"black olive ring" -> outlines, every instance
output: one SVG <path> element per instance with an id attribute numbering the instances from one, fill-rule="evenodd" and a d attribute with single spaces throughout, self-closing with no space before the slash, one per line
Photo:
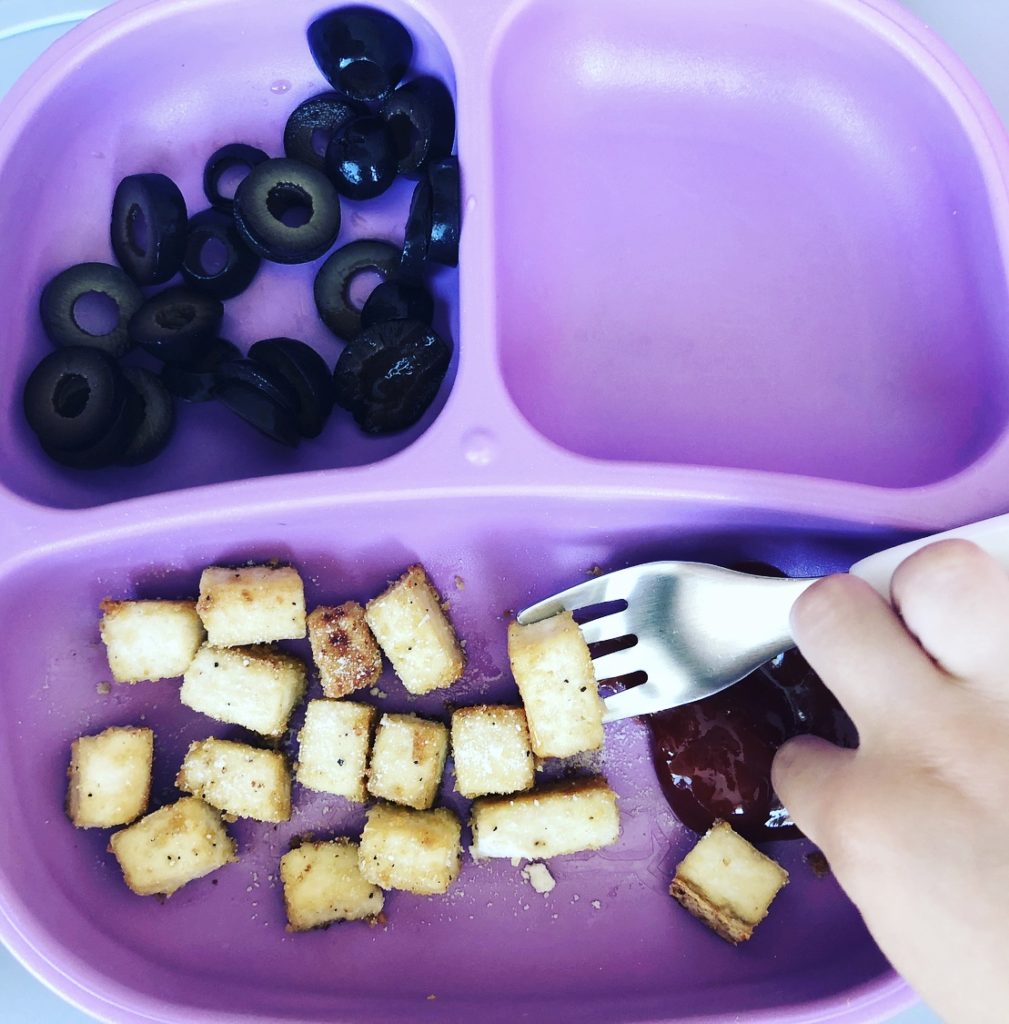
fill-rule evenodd
<path id="1" fill-rule="evenodd" d="M 385 241 L 361 239 L 351 242 L 334 252 L 321 267 L 315 279 L 314 292 L 317 309 L 322 320 L 333 333 L 347 341 L 351 340 L 360 332 L 361 312 L 352 305 L 348 288 L 353 277 L 365 270 L 374 270 L 387 279 L 398 266 L 400 254 L 396 247 Z"/>

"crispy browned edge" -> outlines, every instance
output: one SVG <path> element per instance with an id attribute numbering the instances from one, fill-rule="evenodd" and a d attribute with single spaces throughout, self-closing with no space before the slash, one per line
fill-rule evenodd
<path id="1" fill-rule="evenodd" d="M 670 886 L 669 892 L 687 911 L 710 927 L 714 932 L 727 941 L 735 945 L 750 939 L 755 929 L 766 917 L 769 910 L 769 905 L 759 919 L 751 924 L 743 921 L 725 909 L 720 909 L 710 902 L 702 891 L 685 880 L 681 879 L 677 873 Z M 727 823 L 721 820 L 715 820 L 709 832 Z M 789 883 L 787 872 L 779 890 Z"/>
<path id="2" fill-rule="evenodd" d="M 355 601 L 348 601 L 338 606 L 318 606 L 307 617 L 307 628 L 313 655 L 325 696 L 336 699 L 376 684 L 382 673 L 382 654 L 367 622 L 363 607 Z M 351 675 L 359 669 L 362 681 L 348 684 L 346 679 L 335 685 L 324 665 L 324 661 L 335 654 L 347 657 L 352 665 Z M 317 652 L 314 634 L 316 629 L 324 634 L 322 649 Z M 333 622 L 338 618 L 349 620 L 349 625 Z M 365 652 L 361 650 L 362 644 L 369 649 Z"/>
<path id="3" fill-rule="evenodd" d="M 71 742 L 71 756 L 67 771 L 68 785 L 64 803 L 64 812 L 75 828 L 94 827 L 99 826 L 82 826 L 78 825 L 71 810 L 74 782 L 74 768 L 76 763 L 79 740 L 84 736 L 79 736 Z M 143 804 L 145 809 L 130 822 L 122 823 L 122 827 L 126 827 L 138 820 L 146 814 L 146 808 L 149 805 L 153 771 L 153 752 L 154 732 L 150 727 L 142 726 L 111 726 L 94 736 L 99 736 L 113 729 L 128 729 L 135 732 L 137 731 L 150 733 L 152 742 L 152 763 L 147 778 L 147 785 L 144 795 Z"/>
<path id="4" fill-rule="evenodd" d="M 390 583 L 382 593 L 367 603 L 366 611 L 372 604 L 381 599 L 401 585 L 405 585 L 409 587 L 426 588 L 435 602 L 441 609 L 451 628 L 454 649 L 460 661 L 459 671 L 455 677 L 437 688 L 444 688 L 457 681 L 464 674 L 466 666 L 466 657 L 454 625 L 438 592 L 431 581 L 422 563 L 414 563 L 408 567 L 401 577 Z"/>
<path id="5" fill-rule="evenodd" d="M 315 930 L 322 930 L 328 928 L 331 924 L 342 923 L 338 921 L 325 922 L 308 927 L 299 927 L 291 923 L 291 915 L 290 904 L 288 900 L 287 887 L 284 883 L 281 863 L 280 873 L 287 923 L 285 927 L 288 932 L 301 932 Z M 318 847 L 335 843 L 345 846 L 352 846 L 355 842 L 347 837 L 335 837 L 331 840 L 314 841 L 299 844 L 299 848 L 306 846 Z M 373 923 L 378 919 L 379 913 L 360 919 L 366 922 Z"/>

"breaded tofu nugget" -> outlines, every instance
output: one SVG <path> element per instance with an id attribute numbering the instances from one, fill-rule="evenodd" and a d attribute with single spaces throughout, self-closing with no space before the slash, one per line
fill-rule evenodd
<path id="1" fill-rule="evenodd" d="M 770 905 L 789 877 L 787 871 L 740 836 L 725 821 L 719 821 L 702 837 L 677 867 L 669 892 L 678 902 L 728 942 L 735 944 L 748 940 L 756 927 L 766 916 Z"/>
<path id="2" fill-rule="evenodd" d="M 112 676 L 118 682 L 133 682 L 179 677 L 185 672 L 206 635 L 194 601 L 150 600 L 121 601 L 106 599 L 101 604 L 100 633 L 105 646 Z"/>
<path id="3" fill-rule="evenodd" d="M 306 788 L 342 796 L 351 801 L 362 803 L 367 799 L 365 780 L 368 756 L 378 712 L 371 706 L 355 702 L 324 699 L 310 701 L 307 706 L 304 723 L 299 735 L 299 759 L 296 768 L 296 780 Z"/>
<path id="4" fill-rule="evenodd" d="M 442 607 L 440 598 L 422 566 L 416 563 L 381 595 L 368 603 L 365 615 L 372 632 L 404 686 L 411 694 L 419 695 L 452 685 L 462 676 L 465 666 L 465 660 L 455 632 Z"/>
<path id="5" fill-rule="evenodd" d="M 176 786 L 183 791 L 199 797 L 226 815 L 233 817 L 243 817 L 269 822 L 288 821 L 291 813 L 291 782 L 287 764 L 283 754 L 277 751 L 258 749 L 247 744 L 209 737 L 191 744 L 175 780 Z"/>
<path id="6" fill-rule="evenodd" d="M 301 660 L 269 646 L 226 648 L 205 644 L 198 652 L 184 676 L 179 696 L 184 705 L 220 721 L 240 725 L 267 736 L 277 737 L 283 735 L 294 707 L 301 701 L 306 689 L 305 665 Z"/>
<path id="7" fill-rule="evenodd" d="M 381 652 L 367 623 L 364 610 L 360 604 L 350 601 L 336 607 L 321 606 L 313 610 L 307 621 L 313 659 L 318 670 L 324 695 L 330 698 L 340 698 L 361 689 L 375 685 L 382 672 Z"/>
<path id="8" fill-rule="evenodd" d="M 513 675 L 520 692 L 527 717 L 532 749 L 540 757 L 562 758 L 603 746 L 603 703 L 599 695 L 588 647 L 570 612 L 563 612 L 555 616 L 526 626 L 511 622 L 508 631 L 508 651 Z"/>
<path id="9" fill-rule="evenodd" d="M 258 565 L 238 568 L 208 567 L 202 572 L 197 610 L 206 628 L 209 644 L 221 647 L 239 646 L 302 638 L 306 635 L 306 614 L 303 582 L 296 569 L 286 566 Z"/>
<path id="10" fill-rule="evenodd" d="M 361 873 L 369 881 L 386 889 L 400 889 L 420 895 L 434 895 L 446 892 L 459 873 L 461 827 L 458 819 L 452 811 L 446 808 L 421 811 L 380 803 L 370 809 L 362 835 L 359 851 Z"/>
<path id="11" fill-rule="evenodd" d="M 438 792 L 448 751 L 449 731 L 443 723 L 420 718 L 409 714 L 385 714 L 380 721 L 376 733 L 368 773 L 368 792 L 373 796 L 421 810 L 432 807 Z"/>
<path id="12" fill-rule="evenodd" d="M 517 707 L 483 705 L 458 709 L 453 712 L 451 723 L 451 740 L 457 791 L 469 799 L 489 794 L 504 794 L 530 789 L 534 785 L 535 766 L 524 709 Z"/>
<path id="13" fill-rule="evenodd" d="M 601 848 L 615 843 L 619 836 L 619 816 L 616 795 L 601 776 L 586 779 L 561 782 L 535 791 L 500 797 L 486 797 L 473 802 L 471 813 L 473 841 L 471 852 L 474 859 L 503 857 L 536 860 Z"/>
<path id="14" fill-rule="evenodd" d="M 109 850 L 118 860 L 128 887 L 138 895 L 171 894 L 190 881 L 204 876 L 224 865 L 237 859 L 234 843 L 223 826 L 218 812 L 197 797 L 184 797 L 175 803 L 155 811 L 124 830 L 114 833 L 110 839 Z"/>
<path id="15" fill-rule="evenodd" d="M 66 805 L 67 815 L 77 828 L 109 827 L 128 824 L 145 812 L 148 804 L 151 782 L 154 736 L 151 729 L 142 727 L 111 727 L 96 735 L 82 736 L 72 742 Z"/>
<path id="16" fill-rule="evenodd" d="M 322 927 L 334 922 L 375 918 L 382 910 L 385 902 L 382 889 L 364 879 L 359 869 L 359 845 L 343 838 L 331 841 L 303 843 L 283 856 L 279 862 L 289 931 L 302 931 Z"/>

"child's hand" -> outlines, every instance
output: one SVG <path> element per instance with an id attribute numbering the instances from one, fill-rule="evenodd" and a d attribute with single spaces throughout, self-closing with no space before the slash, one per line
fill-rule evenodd
<path id="1" fill-rule="evenodd" d="M 945 541 L 920 550 L 902 564 L 892 580 L 893 611 L 865 582 L 839 575 L 816 584 L 800 598 L 793 612 L 794 633 L 801 651 L 846 708 L 859 730 L 861 745 L 857 751 L 842 750 L 814 737 L 799 737 L 784 745 L 774 761 L 774 786 L 798 825 L 825 853 L 840 884 L 857 905 L 875 939 L 896 968 L 939 1013 L 952 1022 L 1006 1021 L 1009 1009 L 1009 574 L 975 546 L 963 541 Z"/>

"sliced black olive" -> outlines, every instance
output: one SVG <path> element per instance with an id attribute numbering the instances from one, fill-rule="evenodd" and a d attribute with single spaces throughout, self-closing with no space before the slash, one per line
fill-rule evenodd
<path id="1" fill-rule="evenodd" d="M 217 393 L 233 383 L 258 389 L 293 417 L 297 416 L 299 404 L 297 391 L 285 375 L 266 365 L 247 358 L 223 362 L 217 369 Z"/>
<path id="2" fill-rule="evenodd" d="M 400 259 L 401 268 L 404 274 L 411 277 L 419 276 L 426 267 L 432 223 L 432 191 L 430 182 L 425 177 L 417 183 L 412 196 L 405 231 L 405 237 Z"/>
<path id="3" fill-rule="evenodd" d="M 399 83 L 409 66 L 414 51 L 411 36 L 401 23 L 388 14 L 370 7 L 350 6 L 332 11 L 316 19 L 308 28 L 308 42 L 316 64 L 333 87 L 355 101 L 381 101 Z"/>
<path id="4" fill-rule="evenodd" d="M 173 431 L 175 422 L 173 402 L 171 396 L 158 376 L 146 369 L 138 367 L 124 367 L 123 374 L 138 394 L 142 405 L 141 419 L 124 451 L 117 461 L 120 465 L 133 466 L 150 461 L 162 451 Z"/>
<path id="5" fill-rule="evenodd" d="M 205 166 L 203 180 L 204 193 L 213 207 L 229 212 L 233 209 L 234 197 L 238 182 L 232 181 L 230 188 L 222 188 L 225 184 L 223 179 L 232 172 L 239 171 L 244 168 L 246 173 L 259 164 L 269 159 L 265 152 L 255 147 L 242 143 L 232 143 L 219 148 L 210 158 Z"/>
<path id="6" fill-rule="evenodd" d="M 236 222 L 243 238 L 253 251 L 273 262 L 288 264 L 310 262 L 322 256 L 334 243 L 340 229 L 341 213 L 339 197 L 335 187 L 322 171 L 293 159 L 280 158 L 263 162 L 253 169 L 237 189 L 235 200 Z"/>
<path id="7" fill-rule="evenodd" d="M 431 231 L 426 255 L 429 260 L 449 266 L 457 266 L 461 218 L 461 201 L 459 167 L 457 157 L 449 156 L 434 162 L 427 168 L 432 191 L 432 214 Z"/>
<path id="8" fill-rule="evenodd" d="M 67 346 L 54 351 L 43 358 L 28 377 L 23 392 L 24 412 L 29 425 L 44 446 L 65 451 L 84 450 L 94 445 L 107 435 L 120 416 L 125 402 L 128 386 L 116 362 L 106 353 L 93 348 Z"/>
<path id="9" fill-rule="evenodd" d="M 274 338 L 257 342 L 249 349 L 249 358 L 266 366 L 285 377 L 297 394 L 298 402 L 298 429 L 303 437 L 312 438 L 320 434 L 333 407 L 333 386 L 331 373 L 322 357 L 308 345 L 298 340 L 286 338 Z"/>
<path id="10" fill-rule="evenodd" d="M 186 365 L 195 361 L 205 347 L 217 337 L 223 316 L 223 304 L 216 298 L 186 286 L 177 286 L 157 294 L 147 300 L 130 321 L 129 332 L 133 342 L 164 362 Z"/>
<path id="11" fill-rule="evenodd" d="M 138 286 L 118 267 L 101 263 L 85 263 L 70 267 L 55 276 L 43 289 L 40 299 L 40 314 L 46 334 L 56 345 L 76 345 L 100 349 L 115 358 L 124 354 L 131 346 L 127 328 L 129 320 L 143 303 L 144 297 Z"/>
<path id="12" fill-rule="evenodd" d="M 418 421 L 434 399 L 447 371 L 452 348 L 427 325 L 417 321 L 397 320 L 377 324 L 361 332 L 340 354 L 334 374 L 336 403 L 351 412 L 360 426 L 368 433 L 386 433 L 405 429 Z"/>
<path id="13" fill-rule="evenodd" d="M 118 463 L 131 442 L 143 418 L 143 402 L 139 394 L 131 384 L 124 383 L 125 399 L 118 415 L 112 425 L 103 437 L 87 448 L 70 450 L 56 448 L 43 443 L 42 448 L 50 458 L 66 466 L 77 469 L 99 469 Z"/>
<path id="14" fill-rule="evenodd" d="M 434 313 L 434 301 L 429 291 L 419 282 L 396 280 L 387 280 L 376 286 L 365 303 L 361 313 L 361 328 L 366 329 L 374 324 L 391 320 L 415 320 L 431 324 Z"/>
<path id="15" fill-rule="evenodd" d="M 381 113 L 391 132 L 398 161 L 398 172 L 408 175 L 415 175 L 431 161 L 451 154 L 455 134 L 455 110 L 450 92 L 442 81 L 431 76 L 421 76 L 399 87 L 383 103 Z"/>
<path id="16" fill-rule="evenodd" d="M 366 112 L 366 108 L 349 100 L 340 94 L 329 92 L 312 97 L 300 104 L 289 117 L 284 132 L 284 149 L 288 157 L 322 170 L 326 163 L 326 151 L 333 136 L 343 125 Z"/>
<path id="17" fill-rule="evenodd" d="M 366 115 L 348 122 L 333 136 L 326 153 L 326 166 L 328 174 L 339 192 L 351 199 L 364 200 L 376 197 L 386 191 L 395 179 L 397 173 L 398 159 L 391 132 L 382 117 Z"/>
<path id="18" fill-rule="evenodd" d="M 183 278 L 188 284 L 222 300 L 231 298 L 246 290 L 254 278 L 261 264 L 260 257 L 250 250 L 239 233 L 233 215 L 211 208 L 196 214 L 190 221 L 186 251 L 181 270 Z"/>
<path id="19" fill-rule="evenodd" d="M 388 242 L 362 239 L 351 242 L 334 252 L 321 267 L 315 279 L 314 290 L 315 301 L 321 319 L 334 334 L 346 340 L 352 339 L 360 330 L 360 310 L 352 304 L 349 292 L 351 280 L 362 271 L 372 270 L 387 278 L 396 268 L 399 258 L 399 251 Z"/>
<path id="20" fill-rule="evenodd" d="M 167 282 L 180 268 L 185 250 L 187 230 L 187 213 L 184 199 L 177 185 L 167 176 L 155 172 L 128 176 L 121 181 L 114 196 L 111 226 L 111 243 L 119 265 L 140 285 L 153 285 Z"/>
<path id="21" fill-rule="evenodd" d="M 217 370 L 224 361 L 242 359 L 241 351 L 229 341 L 219 338 L 211 342 L 192 363 L 181 365 L 166 364 L 161 371 L 161 379 L 168 391 L 175 396 L 189 402 L 208 402 L 213 396 L 217 381 Z"/>
<path id="22" fill-rule="evenodd" d="M 221 403 L 267 436 L 280 443 L 293 447 L 297 446 L 299 439 L 295 415 L 260 388 L 240 381 L 222 381 L 215 396 Z"/>

